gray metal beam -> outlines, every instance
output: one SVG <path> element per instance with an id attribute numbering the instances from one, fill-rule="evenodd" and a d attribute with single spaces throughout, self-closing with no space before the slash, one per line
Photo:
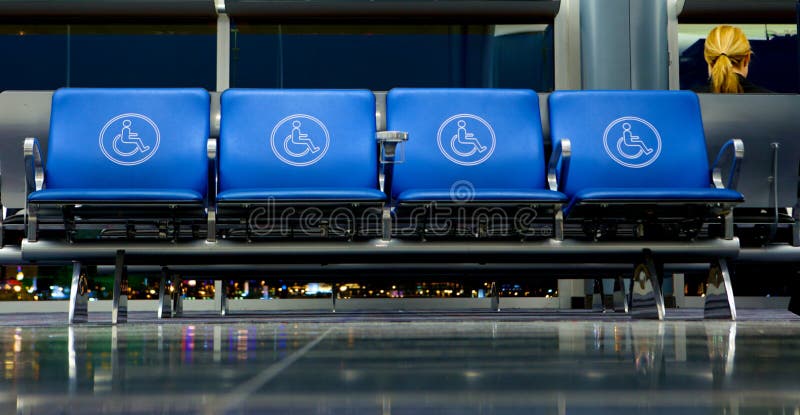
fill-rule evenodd
<path id="1" fill-rule="evenodd" d="M 754 248 L 742 248 L 736 260 L 738 262 L 793 262 L 800 263 L 800 247 L 795 247 L 787 244 L 777 245 Z"/>
<path id="2" fill-rule="evenodd" d="M 697 262 L 715 258 L 735 258 L 739 252 L 739 241 L 735 238 L 731 240 L 713 240 L 688 242 L 607 242 L 599 243 L 569 240 L 561 241 L 548 240 L 531 242 L 426 242 L 395 240 L 387 241 L 376 240 L 363 242 L 314 242 L 310 241 L 249 243 L 223 240 L 213 243 L 198 241 L 176 243 L 112 242 L 91 242 L 70 244 L 65 242 L 45 241 L 29 242 L 25 240 L 22 244 L 22 258 L 32 262 L 62 261 L 66 259 L 99 265 L 113 263 L 117 250 L 124 250 L 128 264 L 157 264 L 161 265 L 239 263 L 257 264 L 354 263 L 376 264 L 404 262 L 427 263 L 456 262 L 482 263 L 493 262 L 521 263 L 528 262 L 625 262 L 632 263 L 647 248 L 663 262 Z"/>
<path id="3" fill-rule="evenodd" d="M 7 246 L 0 248 L 0 265 L 21 265 L 25 263 L 23 259 L 20 247 L 10 246 Z M 67 262 L 71 263 L 71 261 L 67 261 Z"/>
<path id="4" fill-rule="evenodd" d="M 416 22 L 434 22 L 438 24 L 457 23 L 461 24 L 472 23 L 504 24 L 513 23 L 528 24 L 542 22 L 550 23 L 558 13 L 560 2 L 547 0 L 541 1 L 510 1 L 506 0 L 488 1 L 467 0 L 463 1 L 422 1 L 408 0 L 399 2 L 385 1 L 372 2 L 345 0 L 341 1 L 292 2 L 282 1 L 255 1 L 227 0 L 226 11 L 232 18 L 282 23 L 303 22 L 309 23 L 318 22 L 369 22 L 370 24 L 392 22 L 401 22 L 405 24 Z"/>

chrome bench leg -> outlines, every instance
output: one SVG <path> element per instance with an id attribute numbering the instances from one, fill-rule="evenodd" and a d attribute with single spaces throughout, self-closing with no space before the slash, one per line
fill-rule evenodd
<path id="1" fill-rule="evenodd" d="M 27 238 L 29 242 L 36 242 L 38 239 L 38 210 L 37 205 L 29 204 L 27 208 Z"/>
<path id="2" fill-rule="evenodd" d="M 704 300 L 705 304 L 704 309 L 704 318 L 709 319 L 725 319 L 736 320 L 736 309 L 732 289 L 729 269 L 725 259 L 719 259 L 712 263 L 709 272 Z"/>
<path id="3" fill-rule="evenodd" d="M 228 306 L 228 302 L 226 288 L 223 280 L 215 280 L 215 291 L 214 296 L 215 308 L 218 312 L 220 316 L 224 316 L 228 314 L 229 310 Z"/>
<path id="4" fill-rule="evenodd" d="M 68 321 L 69 324 L 78 323 L 84 323 L 88 321 L 88 295 L 87 291 L 88 287 L 86 276 L 81 273 L 82 269 L 81 263 L 76 261 L 73 264 L 72 283 L 71 281 Z"/>
<path id="5" fill-rule="evenodd" d="M 127 322 L 127 304 L 128 300 L 127 293 L 128 284 L 127 279 L 127 272 L 124 260 L 125 250 L 118 250 L 116 255 L 114 281 L 112 305 L 112 324 L 125 323 Z"/>
<path id="6" fill-rule="evenodd" d="M 500 304 L 500 293 L 499 288 L 496 282 L 492 282 L 490 290 L 491 290 L 491 300 L 490 309 L 497 312 L 501 311 Z"/>
<path id="7" fill-rule="evenodd" d="M 627 279 L 626 279 L 621 276 L 617 276 L 616 280 L 619 287 L 621 301 L 617 303 L 617 299 L 616 290 L 614 295 L 615 301 L 614 307 L 616 311 L 622 311 L 625 313 L 629 313 L 629 307 L 628 296 L 630 287 L 629 287 Z"/>
<path id="8" fill-rule="evenodd" d="M 169 271 L 167 267 L 163 267 L 160 281 L 159 290 L 157 317 L 158 319 L 169 318 L 172 316 L 171 308 L 172 310 L 172 302 L 170 293 L 167 288 L 167 284 L 169 280 Z"/>
<path id="9" fill-rule="evenodd" d="M 645 251 L 643 261 L 635 266 L 632 282 L 630 308 L 632 318 L 664 320 L 665 312 L 664 301 L 656 269 L 655 264 L 649 251 Z"/>
<path id="10" fill-rule="evenodd" d="M 182 281 L 181 277 L 177 275 L 172 275 L 172 288 L 173 290 L 171 295 L 172 303 L 172 317 L 183 317 L 183 308 L 182 285 Z"/>

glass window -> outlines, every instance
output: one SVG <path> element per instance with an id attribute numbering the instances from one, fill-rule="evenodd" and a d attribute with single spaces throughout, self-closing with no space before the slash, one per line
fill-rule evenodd
<path id="1" fill-rule="evenodd" d="M 5 51 L 6 63 L 0 67 L 0 90 L 50 90 L 65 86 L 78 87 L 202 87 L 215 90 L 216 74 L 216 24 L 160 25 L 0 25 L 0 50 Z"/>
<path id="2" fill-rule="evenodd" d="M 798 93 L 798 61 L 797 26 L 786 24 L 734 24 L 742 29 L 750 42 L 754 53 L 750 65 L 748 79 L 755 84 L 772 91 L 784 93 Z M 703 56 L 705 37 L 717 24 L 679 24 L 680 69 L 680 89 L 692 89 L 706 83 L 708 78 L 708 68 Z"/>
<path id="3" fill-rule="evenodd" d="M 365 25 L 267 25 L 236 22 L 232 25 L 231 74 L 231 87 L 299 88 L 362 88 L 376 90 L 386 90 L 396 87 L 492 87 L 529 88 L 540 91 L 553 90 L 553 38 L 551 25 L 501 26 L 479 25 L 436 25 L 426 26 L 392 25 L 373 26 Z"/>

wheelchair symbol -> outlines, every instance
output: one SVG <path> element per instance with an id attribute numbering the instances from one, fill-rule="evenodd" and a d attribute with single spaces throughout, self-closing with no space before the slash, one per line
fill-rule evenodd
<path id="1" fill-rule="evenodd" d="M 270 146 L 275 156 L 286 164 L 299 167 L 311 165 L 322 159 L 328 150 L 330 142 L 330 136 L 326 126 L 318 119 L 312 116 L 304 114 L 294 114 L 280 120 L 271 131 L 270 138 Z"/>
<path id="2" fill-rule="evenodd" d="M 440 125 L 437 135 L 437 142 L 440 152 L 449 160 L 457 164 L 465 166 L 471 166 L 480 164 L 487 160 L 493 153 L 496 145 L 496 138 L 492 126 L 481 117 L 471 114 L 458 114 L 448 118 Z"/>
<path id="3" fill-rule="evenodd" d="M 480 143 L 479 139 L 475 137 L 473 133 L 467 132 L 466 127 L 466 121 L 462 120 L 457 121 L 458 128 L 457 133 L 451 138 L 450 146 L 454 153 L 462 157 L 467 157 L 471 156 L 477 152 L 480 153 L 484 153 L 488 148 Z M 465 152 L 460 151 L 457 145 L 457 143 L 463 146 L 469 146 L 471 150 Z"/>
<path id="4" fill-rule="evenodd" d="M 100 149 L 107 159 L 118 165 L 130 166 L 140 164 L 152 157 L 156 152 L 160 143 L 160 132 L 158 127 L 151 119 L 144 115 L 135 113 L 125 113 L 117 116 L 108 121 L 101 130 L 99 137 L 99 143 Z"/>
<path id="5" fill-rule="evenodd" d="M 114 152 L 119 155 L 125 157 L 131 156 L 139 152 L 143 153 L 149 150 L 151 148 L 145 145 L 139 137 L 137 133 L 131 131 L 131 122 L 128 118 L 122 121 L 123 127 L 121 132 L 115 136 L 112 145 Z M 121 142 L 127 145 L 135 145 L 131 151 L 125 152 L 119 149 L 119 143 Z"/>
<path id="6" fill-rule="evenodd" d="M 641 168 L 652 164 L 660 155 L 662 142 L 659 132 L 649 121 L 636 117 L 622 117 L 613 121 L 606 127 L 603 137 L 603 142 L 606 153 L 617 163 L 625 167 L 634 168 Z"/>
<path id="7" fill-rule="evenodd" d="M 302 124 L 300 121 L 296 120 L 292 122 L 292 129 L 291 134 L 287 135 L 283 144 L 284 149 L 289 156 L 297 158 L 303 157 L 310 152 L 313 154 L 319 152 L 320 148 L 314 145 L 314 142 L 308 138 L 308 134 L 301 132 L 300 128 Z M 295 152 L 290 149 L 290 143 L 296 146 L 304 146 L 303 151 L 299 153 Z"/>
<path id="8" fill-rule="evenodd" d="M 635 159 L 639 157 L 643 154 L 650 155 L 653 151 L 651 148 L 647 147 L 645 143 L 637 136 L 632 135 L 631 130 L 631 123 L 622 123 L 623 131 L 623 135 L 617 140 L 617 149 L 620 155 L 628 159 Z M 630 154 L 622 148 L 634 148 L 637 150 L 635 154 Z"/>

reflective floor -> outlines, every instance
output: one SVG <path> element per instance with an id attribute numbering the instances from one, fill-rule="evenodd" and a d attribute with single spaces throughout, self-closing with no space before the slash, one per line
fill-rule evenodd
<path id="1" fill-rule="evenodd" d="M 284 314 L 218 317 L 194 317 L 159 322 L 148 315 L 132 316 L 131 323 L 114 327 L 107 324 L 64 325 L 65 315 L 3 315 L 0 324 L 0 352 L 4 361 L 0 381 L 0 414 L 264 414 L 601 414 L 681 413 L 686 414 L 800 414 L 800 320 L 788 313 L 744 314 L 738 323 L 677 320 L 664 322 L 632 321 L 623 316 L 564 314 L 475 312 L 471 313 L 390 313 Z"/>

